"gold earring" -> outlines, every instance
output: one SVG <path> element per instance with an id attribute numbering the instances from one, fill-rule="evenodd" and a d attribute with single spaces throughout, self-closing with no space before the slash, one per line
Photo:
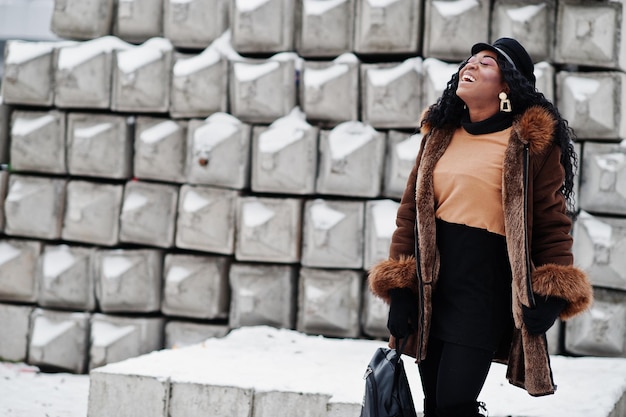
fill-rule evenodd
<path id="1" fill-rule="evenodd" d="M 505 92 L 501 92 L 498 97 L 499 97 L 500 101 L 500 111 L 503 112 L 507 112 L 507 113 L 512 111 L 510 100 L 509 100 L 507 95 Z"/>

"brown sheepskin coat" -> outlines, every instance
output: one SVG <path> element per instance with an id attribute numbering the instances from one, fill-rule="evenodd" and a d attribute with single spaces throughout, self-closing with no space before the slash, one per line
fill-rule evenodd
<path id="1" fill-rule="evenodd" d="M 514 328 L 511 332 L 511 338 L 498 351 L 494 360 L 508 364 L 507 377 L 512 384 L 526 389 L 529 394 L 535 396 L 551 394 L 555 389 L 550 366 L 545 335 L 530 335 L 523 324 L 522 305 L 529 306 L 533 303 L 533 292 L 540 296 L 559 296 L 568 302 L 560 318 L 565 320 L 589 308 L 593 298 L 592 288 L 584 272 L 573 266 L 571 227 L 571 220 L 566 214 L 565 200 L 559 190 L 564 180 L 564 171 L 560 162 L 561 148 L 553 141 L 555 120 L 544 108 L 533 107 L 515 119 L 504 159 L 502 186 L 507 249 L 512 271 L 512 305 Z M 369 272 L 370 291 L 389 303 L 388 290 L 395 288 L 410 288 L 415 294 L 420 307 L 420 321 L 417 332 L 411 335 L 404 353 L 415 357 L 417 362 L 425 358 L 432 310 L 432 292 L 436 290 L 439 267 L 439 256 L 436 244 L 435 204 L 433 186 L 433 169 L 451 141 L 455 129 L 432 129 L 422 125 L 423 138 L 421 148 L 401 201 L 396 220 L 397 228 L 393 235 L 388 259 L 373 266 Z M 416 266 L 419 262 L 419 276 Z"/>

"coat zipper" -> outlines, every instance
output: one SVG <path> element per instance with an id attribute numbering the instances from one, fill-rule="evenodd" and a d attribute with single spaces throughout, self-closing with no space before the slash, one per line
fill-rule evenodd
<path id="1" fill-rule="evenodd" d="M 523 209 L 524 219 L 524 237 L 525 251 L 526 271 L 527 293 L 530 308 L 534 308 L 536 307 L 532 285 L 531 266 L 529 249 L 528 228 L 528 205 L 529 161 L 529 145 L 525 143 L 523 152 L 524 162 L 523 169 L 524 191 L 524 205 Z"/>

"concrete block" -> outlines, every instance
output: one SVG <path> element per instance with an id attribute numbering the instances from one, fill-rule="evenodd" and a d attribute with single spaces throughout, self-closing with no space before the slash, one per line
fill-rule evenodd
<path id="1" fill-rule="evenodd" d="M 562 354 L 561 337 L 562 330 L 563 326 L 563 321 L 557 320 L 553 326 L 549 328 L 546 334 L 546 338 L 548 345 L 548 354 L 555 355 Z"/>
<path id="2" fill-rule="evenodd" d="M 291 0 L 263 0 L 252 2 L 231 2 L 229 27 L 232 32 L 232 44 L 235 50 L 242 53 L 267 53 L 287 51 L 293 50 L 294 40 L 295 3 Z"/>
<path id="3" fill-rule="evenodd" d="M 141 116 L 136 118 L 134 141 L 134 160 L 133 165 L 135 178 L 180 183 L 185 182 L 186 143 L 187 123 L 183 121 L 178 121 L 161 118 Z"/>
<path id="4" fill-rule="evenodd" d="M 47 239 L 57 239 L 61 236 L 61 232 L 65 201 L 66 179 L 61 179 L 12 174 L 9 178 L 8 191 L 4 203 L 5 225 L 5 234 L 13 236 L 20 236 Z"/>
<path id="5" fill-rule="evenodd" d="M 326 413 L 327 403 L 330 396 L 323 394 L 271 391 L 265 392 L 255 392 L 252 417 L 269 417 L 280 416 L 291 413 L 286 410 L 299 410 L 298 414 L 304 417 L 327 417 Z"/>
<path id="6" fill-rule="evenodd" d="M 568 120 L 569 124 L 576 132 L 578 138 L 610 139 L 626 138 L 626 125 L 621 116 L 621 110 L 626 104 L 626 74 L 618 72 L 562 72 L 557 73 L 557 100 L 561 114 Z"/>
<path id="7" fill-rule="evenodd" d="M 74 247 L 66 245 L 46 245 L 39 259 L 37 267 L 38 293 L 38 306 L 63 309 L 84 310 L 95 310 L 95 305 L 94 279 L 91 261 L 94 252 L 94 248 Z"/>
<path id="8" fill-rule="evenodd" d="M 275 119 L 285 116 L 295 107 L 297 98 L 296 83 L 296 76 L 301 60 L 298 56 L 292 53 L 285 52 L 274 55 L 266 59 L 245 59 L 231 60 L 229 72 L 229 94 L 230 112 L 236 117 L 246 122 L 255 123 L 272 123 Z M 269 30 L 265 26 L 264 31 Z"/>
<path id="9" fill-rule="evenodd" d="M 396 228 L 396 215 L 399 207 L 399 203 L 389 199 L 383 200 L 370 200 L 365 202 L 365 232 L 364 255 L 364 269 L 368 269 L 378 262 L 388 258 L 392 235 Z"/>
<path id="10" fill-rule="evenodd" d="M 0 94 L 0 164 L 9 164 L 10 133 L 11 106 L 5 103 L 3 98 Z"/>
<path id="11" fill-rule="evenodd" d="M 386 134 L 376 130 L 369 125 L 356 121 L 342 123 L 331 130 L 322 130 L 320 136 L 318 171 L 316 181 L 316 193 L 325 194 L 360 197 L 377 197 L 381 191 Z"/>
<path id="12" fill-rule="evenodd" d="M 217 113 L 204 120 L 190 120 L 187 135 L 187 182 L 193 184 L 212 185 L 225 188 L 240 189 L 246 188 L 249 183 L 249 160 L 251 127 L 231 115 L 224 113 Z"/>
<path id="13" fill-rule="evenodd" d="M 185 184 L 181 186 L 178 207 L 176 233 L 176 247 L 229 255 L 234 254 L 236 211 L 236 204 L 240 191 L 204 186 L 196 186 Z"/>
<path id="14" fill-rule="evenodd" d="M 582 160 L 582 168 L 583 176 L 581 180 L 581 190 L 579 198 L 581 209 L 591 212 L 620 215 L 626 215 L 626 141 L 620 144 L 585 142 L 584 147 L 584 154 Z"/>
<path id="15" fill-rule="evenodd" d="M 254 390 L 237 387 L 219 386 L 190 382 L 172 381 L 168 417 L 186 417 L 194 415 L 228 416 L 237 417 L 251 417 L 253 408 Z"/>
<path id="16" fill-rule="evenodd" d="M 230 264 L 230 259 L 222 256 L 209 256 L 174 254 L 166 254 L 164 262 L 163 291 L 161 311 L 164 315 L 205 319 L 219 319 L 227 317 L 229 300 L 228 271 Z"/>
<path id="17" fill-rule="evenodd" d="M 163 0 L 117 0 L 116 5 L 116 11 L 113 21 L 113 34 L 127 41 L 136 43 L 143 42 L 151 38 L 161 36 L 162 32 L 163 18 Z"/>
<path id="18" fill-rule="evenodd" d="M 81 312 L 64 312 L 40 309 L 34 309 L 31 320 L 31 332 L 28 353 L 28 364 L 79 373 L 83 373 L 85 369 L 89 337 L 89 322 L 90 314 Z"/>
<path id="19" fill-rule="evenodd" d="M 114 416 L 126 417 L 144 415 L 154 417 L 168 417 L 168 409 L 170 394 L 170 383 L 169 378 L 144 376 L 120 373 L 110 373 L 105 370 L 95 370 L 90 373 L 89 398 L 87 413 L 89 417 L 103 417 Z"/>
<path id="20" fill-rule="evenodd" d="M 339 337 L 357 337 L 360 333 L 360 313 L 363 281 L 364 277 L 362 271 L 346 270 L 334 270 L 316 269 L 303 267 L 300 271 L 298 299 L 298 315 L 297 330 L 305 333 Z"/>
<path id="21" fill-rule="evenodd" d="M 35 42 L 16 40 L 8 40 L 4 49 L 4 76 L 1 84 L 3 101 L 6 104 L 15 104 L 37 106 L 51 106 L 54 100 L 53 67 L 55 47 L 59 44 L 52 42 Z"/>
<path id="22" fill-rule="evenodd" d="M 66 240 L 100 245 L 111 246 L 119 244 L 119 218 L 121 207 L 123 191 L 123 185 L 100 183 L 77 180 L 72 180 L 67 184 L 66 206 L 61 237 Z"/>
<path id="23" fill-rule="evenodd" d="M 317 199 L 306 201 L 304 209 L 304 221 L 302 243 L 302 265 L 310 267 L 331 268 L 351 268 L 358 269 L 363 267 L 364 213 L 364 203 L 357 201 L 347 201 Z"/>
<path id="24" fill-rule="evenodd" d="M 535 64 L 534 69 L 534 74 L 536 78 L 536 86 L 539 91 L 550 101 L 555 102 L 555 69 L 553 65 L 548 62 L 543 61 Z"/>
<path id="25" fill-rule="evenodd" d="M 231 299 L 229 319 L 229 327 L 234 328 L 249 326 L 267 325 L 281 328 L 294 328 L 295 324 L 296 311 L 297 271 L 294 265 L 277 265 L 235 263 L 230 268 L 229 279 L 231 287 Z"/>
<path id="26" fill-rule="evenodd" d="M 478 41 L 484 41 L 488 40 L 490 2 L 486 0 L 464 1 L 443 1 L 425 0 L 423 56 L 453 61 L 461 61 L 469 58 L 471 47 Z"/>
<path id="27" fill-rule="evenodd" d="M 381 299 L 373 295 L 369 290 L 366 283 L 363 290 L 363 310 L 361 316 L 361 324 L 363 333 L 370 337 L 387 338 L 389 337 L 389 331 L 387 328 L 387 323 L 389 312 L 389 306 Z"/>
<path id="28" fill-rule="evenodd" d="M 67 160 L 68 170 L 71 175 L 120 179 L 130 178 L 132 174 L 132 143 L 131 127 L 126 117 L 119 115 L 107 114 L 69 113 L 67 117 Z"/>
<path id="29" fill-rule="evenodd" d="M 228 60 L 218 52 L 217 48 L 209 47 L 197 55 L 183 54 L 175 54 L 171 77 L 170 110 L 171 117 L 179 118 L 188 117 L 207 117 L 214 113 L 227 111 L 228 87 Z"/>
<path id="30" fill-rule="evenodd" d="M 56 0 L 54 10 L 51 19 L 50 30 L 61 37 L 72 39 L 92 39 L 110 34 L 113 20 L 115 0 Z"/>
<path id="31" fill-rule="evenodd" d="M 9 172 L 2 167 L 0 169 L 0 202 L 5 200 L 8 188 Z M 4 204 L 0 204 L 0 231 L 4 231 L 5 223 Z"/>
<path id="32" fill-rule="evenodd" d="M 322 0 L 303 0 L 301 7 L 301 15 L 296 28 L 295 46 L 299 55 L 305 57 L 327 57 L 338 56 L 344 53 L 352 51 L 353 47 L 354 15 L 354 0 L 336 0 L 332 1 Z"/>
<path id="33" fill-rule="evenodd" d="M 15 171 L 27 171 L 60 174 L 67 174 L 65 145 L 66 127 L 66 116 L 64 112 L 54 110 L 46 112 L 42 111 L 27 111 L 15 110 L 12 115 L 10 154 L 11 169 Z"/>
<path id="34" fill-rule="evenodd" d="M 114 55 L 111 110 L 122 112 L 153 113 L 164 113 L 168 111 L 170 98 L 170 82 L 172 67 L 173 46 L 170 41 L 164 38 L 154 37 L 141 44 L 129 49 L 121 51 L 115 51 Z"/>
<path id="35" fill-rule="evenodd" d="M 97 300 L 100 311 L 107 313 L 130 312 L 140 312 L 144 313 L 160 311 L 161 303 L 162 279 L 162 265 L 163 255 L 161 251 L 152 249 L 117 249 L 113 250 L 98 250 L 94 257 L 94 268 Z"/>
<path id="36" fill-rule="evenodd" d="M 355 416 L 360 414 L 362 408 L 361 403 L 357 402 L 353 403 L 345 402 L 329 402 L 328 404 L 326 417 L 350 417 Z M 418 411 L 418 416 L 420 415 Z"/>
<path id="37" fill-rule="evenodd" d="M 313 120 L 324 124 L 333 125 L 349 120 L 357 120 L 359 116 L 359 60 L 353 53 L 346 53 L 329 62 L 319 61 L 304 61 L 300 89 L 300 102 L 308 120 Z"/>
<path id="38" fill-rule="evenodd" d="M 361 120 L 365 123 L 377 128 L 414 128 L 419 126 L 420 118 L 422 111 L 422 81 L 423 75 L 422 60 L 419 56 L 405 60 L 399 64 L 361 64 Z"/>
<path id="39" fill-rule="evenodd" d="M 426 108 L 433 104 L 435 104 L 446 88 L 453 75 L 459 70 L 459 63 L 448 63 L 435 58 L 425 58 L 422 64 L 423 73 L 422 76 L 422 108 Z"/>
<path id="40" fill-rule="evenodd" d="M 575 354 L 584 355 L 619 357 L 626 357 L 626 298 L 623 292 L 605 290 L 596 288 L 594 292 L 594 303 L 590 309 L 568 321 L 566 325 L 565 340 L 565 345 L 567 352 Z"/>
<path id="41" fill-rule="evenodd" d="M 422 134 L 418 133 L 410 135 L 405 132 L 390 130 L 388 134 L 387 149 L 385 155 L 385 168 L 382 195 L 388 198 L 400 199 L 406 187 L 408 178 L 412 169 L 415 164 L 423 136 Z"/>
<path id="42" fill-rule="evenodd" d="M 626 69 L 626 46 L 623 33 L 625 23 L 623 2 L 607 2 L 591 3 L 579 0 L 558 1 L 556 28 L 556 37 L 554 58 L 555 62 L 607 68 Z"/>
<path id="43" fill-rule="evenodd" d="M 626 290 L 626 258 L 623 254 L 626 246 L 626 218 L 594 216 L 582 210 L 574 226 L 574 242 L 573 251 L 576 263 L 588 273 L 591 281 L 594 286 L 610 288 L 621 290 Z"/>
<path id="44" fill-rule="evenodd" d="M 277 120 L 268 127 L 257 126 L 253 129 L 251 171 L 251 189 L 256 192 L 270 192 L 288 194 L 313 194 L 315 189 L 315 175 L 317 168 L 318 128 L 307 123 L 305 119 L 305 115 L 296 108 L 290 115 Z"/>
<path id="45" fill-rule="evenodd" d="M 189 0 L 185 1 L 175 0 L 163 0 L 163 36 L 171 41 L 176 48 L 192 48 L 201 49 L 206 47 L 228 29 L 229 21 L 229 2 L 225 0 Z"/>
<path id="46" fill-rule="evenodd" d="M 228 325 L 198 323 L 181 320 L 170 320 L 165 325 L 164 331 L 165 333 L 165 343 L 164 347 L 167 349 L 174 349 L 199 344 L 210 338 L 220 338 L 225 336 L 229 331 Z"/>
<path id="47" fill-rule="evenodd" d="M 367 54 L 387 54 L 392 53 L 417 54 L 421 41 L 421 10 L 422 2 L 418 0 L 399 0 L 382 2 L 371 0 L 356 2 L 354 40 L 354 48 L 355 52 Z"/>
<path id="48" fill-rule="evenodd" d="M 31 303 L 37 301 L 37 289 L 38 282 L 36 276 L 36 270 L 37 262 L 41 252 L 42 246 L 41 242 L 37 241 L 5 239 L 0 242 L 0 299 L 6 301 Z"/>
<path id="49" fill-rule="evenodd" d="M 302 200 L 294 198 L 269 198 L 249 196 L 239 198 L 237 204 L 236 236 L 235 243 L 235 258 L 240 261 L 253 261 L 287 263 L 294 263 L 300 261 L 300 240 L 302 225 Z"/>
<path id="50" fill-rule="evenodd" d="M 131 44 L 125 42 L 114 36 L 105 36 L 96 39 L 65 46 L 59 48 L 55 67 L 54 82 L 54 106 L 61 108 L 73 108 L 82 109 L 87 108 L 108 109 L 111 103 L 112 75 L 112 56 L 114 50 L 125 50 L 131 48 Z"/>
<path id="51" fill-rule="evenodd" d="M 575 169 L 574 174 L 574 187 L 573 204 L 575 212 L 579 213 L 580 207 L 580 201 L 581 165 L 585 162 L 582 161 L 583 153 L 582 142 L 574 142 L 574 150 L 577 156 L 578 163 Z"/>
<path id="52" fill-rule="evenodd" d="M 517 39 L 527 50 L 534 62 L 545 60 L 551 61 L 553 54 L 554 29 L 556 21 L 556 0 L 541 1 L 537 0 L 526 1 L 514 0 L 495 0 L 491 17 L 491 39 L 494 40 L 503 37 L 509 37 Z"/>
<path id="53" fill-rule="evenodd" d="M 0 304 L 0 326 L 3 330 L 3 336 L 0 340 L 0 360 L 14 362 L 25 362 L 27 357 L 29 331 L 30 329 L 30 316 L 35 308 L 29 306 L 5 304 Z"/>
<path id="54" fill-rule="evenodd" d="M 123 202 L 120 215 L 120 241 L 124 242 L 149 245 L 164 248 L 168 248 L 174 245 L 175 228 L 179 186 L 174 185 L 136 181 L 131 181 L 125 184 Z"/>
<path id="55" fill-rule="evenodd" d="M 117 362 L 161 349 L 163 345 L 163 336 L 164 319 L 160 317 L 133 317 L 115 316 L 96 313 L 91 317 L 91 343 L 89 351 L 89 370 L 111 363 Z M 134 415 L 122 413 L 117 415 Z M 138 390 L 133 390 L 135 394 Z"/>

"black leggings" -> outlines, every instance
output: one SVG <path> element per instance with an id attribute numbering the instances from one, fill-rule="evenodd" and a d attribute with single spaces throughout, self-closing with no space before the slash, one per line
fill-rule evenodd
<path id="1" fill-rule="evenodd" d="M 447 408 L 476 401 L 488 374 L 494 354 L 492 351 L 442 341 L 431 337 L 429 341 L 426 359 L 421 362 L 418 366 L 423 389 L 426 400 L 432 407 L 441 408 Z"/>

